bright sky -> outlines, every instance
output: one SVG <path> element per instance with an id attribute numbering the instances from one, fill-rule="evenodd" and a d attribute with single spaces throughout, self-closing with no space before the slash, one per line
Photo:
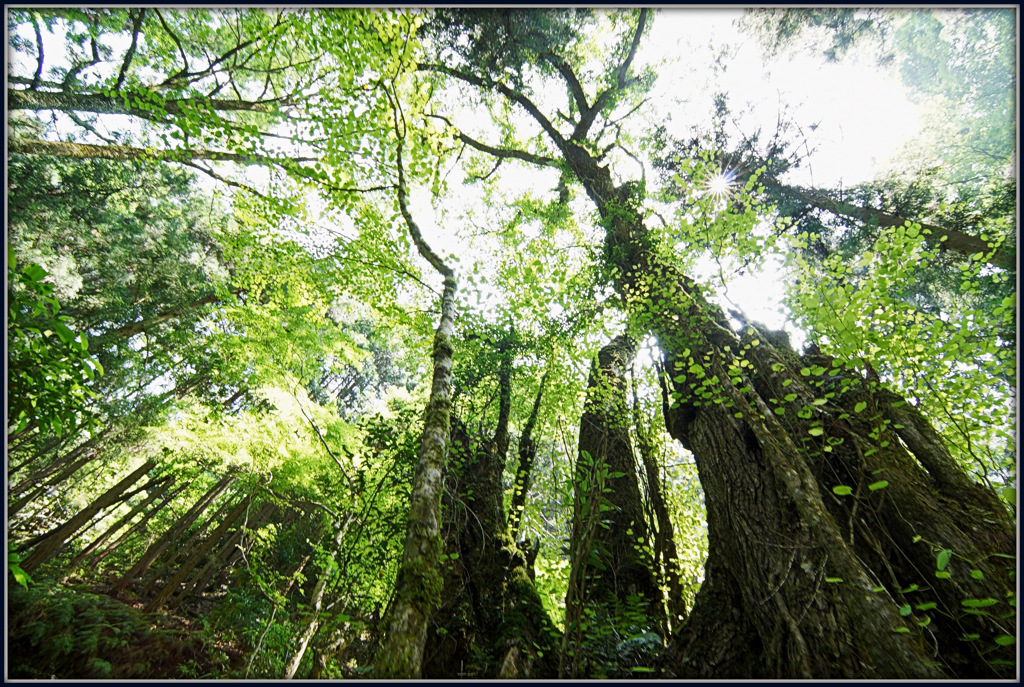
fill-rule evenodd
<path id="1" fill-rule="evenodd" d="M 671 117 L 670 130 L 683 137 L 694 122 L 705 122 L 714 92 L 726 92 L 738 126 L 728 128 L 729 135 L 749 134 L 760 127 L 768 137 L 775 130 L 781 109 L 786 107 L 806 137 L 806 150 L 813 151 L 802 167 L 786 176 L 786 182 L 808 186 L 850 185 L 869 180 L 896 150 L 919 130 L 919 108 L 909 102 L 899 81 L 869 65 L 851 59 L 827 65 L 823 57 L 807 54 L 781 57 L 765 66 L 756 39 L 738 32 L 733 23 L 743 14 L 739 8 L 702 9 L 674 8 L 659 12 L 641 57 L 653 63 L 663 58 L 676 63 L 676 67 L 660 69 L 654 94 L 663 110 Z M 774 328 L 782 328 L 785 319 L 780 309 L 782 294 L 777 268 L 737 278 L 729 282 L 727 296 L 751 318 Z M 708 69 L 725 47 L 725 56 L 721 61 L 725 72 Z"/>
<path id="2" fill-rule="evenodd" d="M 740 33 L 733 24 L 743 10 L 674 8 L 659 11 L 638 56 L 638 62 L 667 63 L 656 70 L 660 76 L 654 87 L 645 118 L 636 115 L 639 126 L 646 121 L 665 121 L 673 134 L 685 139 L 695 124 L 707 129 L 713 94 L 724 91 L 730 95 L 730 106 L 737 120 L 728 132 L 735 138 L 762 128 L 766 136 L 775 130 L 781 108 L 789 107 L 788 115 L 798 123 L 806 137 L 806 147 L 813 151 L 802 167 L 786 177 L 787 182 L 805 186 L 851 184 L 869 180 L 894 152 L 918 130 L 918 109 L 908 101 L 899 82 L 869 65 L 850 60 L 826 65 L 824 58 L 811 55 L 784 56 L 765 67 L 756 39 Z M 730 279 L 726 288 L 717 289 L 729 299 L 719 301 L 729 307 L 738 306 L 748 317 L 776 329 L 783 327 L 785 318 L 780 306 L 783 293 L 777 262 L 763 272 Z M 414 208 L 427 240 L 441 253 L 464 251 L 436 221 L 430 209 L 428 192 L 414 193 Z M 539 193 L 550 191 L 550 179 L 536 170 L 513 176 L 505 169 L 503 182 L 525 189 L 540 183 Z M 640 176 L 634 164 L 615 165 L 614 173 L 626 176 Z M 725 47 L 724 73 L 710 68 Z M 794 344 L 799 345 L 803 336 L 791 330 Z"/>

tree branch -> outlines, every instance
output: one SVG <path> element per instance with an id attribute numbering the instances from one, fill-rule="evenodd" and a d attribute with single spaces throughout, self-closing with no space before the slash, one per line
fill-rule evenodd
<path id="1" fill-rule="evenodd" d="M 120 91 L 137 48 L 141 25 L 146 12 L 146 8 L 141 8 L 134 17 L 132 29 L 132 40 L 131 44 L 126 52 L 114 89 L 116 91 Z"/>
<path id="2" fill-rule="evenodd" d="M 184 67 L 179 73 L 187 73 L 189 67 L 187 55 L 176 33 L 172 31 L 165 21 L 163 16 L 159 9 L 154 9 L 161 26 L 177 47 L 182 58 Z"/>
<path id="3" fill-rule="evenodd" d="M 532 101 L 524 95 L 500 82 L 495 82 L 439 64 L 420 64 L 417 68 L 426 71 L 433 71 L 442 73 L 484 89 L 495 89 L 508 99 L 520 105 L 536 120 L 561 150 L 565 146 L 566 140 Z"/>
<path id="4" fill-rule="evenodd" d="M 8 109 L 79 111 L 100 114 L 121 114 L 135 116 L 153 121 L 162 121 L 161 110 L 168 115 L 182 115 L 186 109 L 272 113 L 280 106 L 293 104 L 290 99 L 280 99 L 269 101 L 254 101 L 198 98 L 165 100 L 159 108 L 145 109 L 138 105 L 145 102 L 150 102 L 149 98 L 129 91 L 118 97 L 92 93 L 56 92 L 8 88 Z"/>
<path id="5" fill-rule="evenodd" d="M 644 8 L 640 12 L 637 27 L 632 39 L 630 50 L 616 71 L 616 85 L 607 89 L 599 94 L 594 103 L 588 110 L 581 112 L 581 118 L 571 137 L 571 141 L 580 141 L 585 137 L 597 116 L 607 105 L 613 96 L 621 91 L 634 80 L 627 77 L 631 64 L 635 58 L 642 35 L 645 29 L 648 9 Z"/>
<path id="6" fill-rule="evenodd" d="M 553 167 L 558 165 L 554 158 L 530 153 L 519 149 L 494 147 L 479 141 L 459 131 L 455 137 L 460 141 L 478 150 L 503 159 L 516 158 L 536 165 Z M 458 130 L 448 118 L 440 115 L 427 115 L 432 118 L 440 120 L 457 131 Z"/>
<path id="7" fill-rule="evenodd" d="M 862 221 L 875 223 L 880 227 L 904 226 L 907 221 L 914 221 L 873 208 L 859 206 L 849 203 L 837 201 L 822 194 L 812 193 L 795 187 L 783 185 L 765 180 L 764 186 L 809 205 L 835 214 Z M 930 234 L 925 234 L 925 241 L 966 256 L 981 253 L 987 256 L 992 251 L 987 242 L 975 236 L 956 230 L 942 227 L 924 222 L 916 222 L 924 230 L 928 230 Z M 1005 249 L 1001 248 L 986 259 L 988 263 L 1007 270 L 1016 270 L 1016 255 Z"/>
<path id="8" fill-rule="evenodd" d="M 41 79 L 44 63 L 44 52 L 43 41 L 41 31 L 39 24 L 39 14 L 33 11 L 32 16 L 32 23 L 34 28 L 38 51 L 37 68 L 31 83 L 31 88 L 35 90 L 39 86 Z"/>
<path id="9" fill-rule="evenodd" d="M 108 145 L 104 146 L 82 143 L 45 141 L 40 139 L 14 138 L 9 141 L 9 152 L 21 154 L 48 155 L 67 158 L 127 160 L 150 158 L 168 161 L 186 162 L 192 160 L 206 160 L 238 163 L 243 164 L 264 164 L 279 165 L 280 161 L 267 156 L 200 149 L 165 150 L 145 149 L 121 145 Z M 308 157 L 284 158 L 290 162 L 315 162 L 320 158 Z"/>

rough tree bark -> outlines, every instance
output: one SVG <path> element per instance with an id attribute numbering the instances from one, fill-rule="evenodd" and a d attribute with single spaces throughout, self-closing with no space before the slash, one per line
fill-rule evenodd
<path id="1" fill-rule="evenodd" d="M 525 508 L 526 500 L 530 487 L 533 464 L 536 457 L 537 445 L 532 435 L 537 419 L 544 389 L 547 379 L 547 372 L 541 380 L 530 416 L 519 438 L 518 446 L 519 462 L 513 482 L 513 492 L 508 517 L 508 523 L 510 535 L 514 541 L 517 539 Z"/>
<path id="2" fill-rule="evenodd" d="M 502 480 L 509 443 L 512 358 L 511 351 L 503 350 L 499 372 L 499 412 L 494 437 L 478 441 L 469 436 L 463 423 L 455 421 L 452 436 L 452 457 L 446 481 L 445 518 L 447 564 L 444 569 L 442 603 L 433 620 L 436 630 L 428 636 L 423 677 L 440 678 L 467 676 L 505 679 L 555 677 L 556 631 L 533 584 L 526 554 L 511 536 L 503 506 L 504 493 Z"/>
<path id="3" fill-rule="evenodd" d="M 95 567 L 127 540 L 141 530 L 147 527 L 150 520 L 164 508 L 168 506 L 177 496 L 187 488 L 188 484 L 183 484 L 175 490 L 163 496 L 160 503 L 148 510 L 143 517 L 119 537 L 94 555 L 86 564 L 90 567 Z"/>
<path id="4" fill-rule="evenodd" d="M 574 485 L 574 507 L 570 575 L 566 598 L 566 630 L 563 642 L 561 676 L 576 678 L 586 673 L 585 663 L 589 636 L 611 624 L 632 597 L 638 604 L 636 610 L 650 621 L 651 629 L 661 629 L 663 602 L 653 571 L 653 561 L 643 548 L 647 541 L 647 526 L 629 429 L 630 415 L 627 399 L 627 375 L 637 352 L 636 341 L 625 335 L 616 338 L 600 350 L 589 379 L 586 403 L 580 424 L 579 448 Z M 590 620 L 584 620 L 584 608 L 595 614 Z"/>
<path id="5" fill-rule="evenodd" d="M 660 588 L 667 591 L 663 594 L 666 625 L 663 636 L 669 636 L 674 628 L 678 627 L 687 614 L 680 576 L 680 565 L 674 535 L 674 527 L 663 496 L 661 476 L 651 443 L 647 425 L 641 413 L 635 376 L 633 382 L 633 423 L 637 441 L 637 451 L 640 456 L 646 480 L 649 510 L 649 523 L 653 533 L 654 572 Z"/>
<path id="6" fill-rule="evenodd" d="M 861 206 L 833 199 L 827 195 L 768 180 L 762 182 L 766 189 L 813 207 L 841 216 L 851 218 L 880 227 L 898 227 L 915 220 L 888 213 L 873 207 Z M 929 233 L 924 235 L 927 242 L 966 257 L 979 253 L 986 255 L 992 250 L 987 241 L 965 232 L 924 222 L 916 222 Z M 1015 251 L 1000 247 L 987 260 L 988 264 L 1008 270 L 1016 270 L 1017 258 Z"/>
<path id="7" fill-rule="evenodd" d="M 396 584 L 395 597 L 386 624 L 387 630 L 375 661 L 374 676 L 387 679 L 415 679 L 420 678 L 429 617 L 438 604 L 442 586 L 440 571 L 441 540 L 439 532 L 442 479 L 449 445 L 451 372 L 453 361 L 452 336 L 454 329 L 456 281 L 454 271 L 437 256 L 425 241 L 408 207 L 408 191 L 402 163 L 402 146 L 400 137 L 397 153 L 399 207 L 413 241 L 419 252 L 443 278 L 440 320 L 434 337 L 432 385 L 420 441 L 418 461 L 414 474 L 405 541 Z M 402 131 L 398 125 L 396 111 L 396 131 Z"/>
<path id="8" fill-rule="evenodd" d="M 752 349 L 778 355 L 769 342 L 740 341 L 721 312 L 707 303 L 697 284 L 674 267 L 669 252 L 654 243 L 644 224 L 642 184 L 614 183 L 609 170 L 584 144 L 596 110 L 634 82 L 630 69 L 647 15 L 641 10 L 629 53 L 611 72 L 614 81 L 591 102 L 569 66 L 558 68 L 579 111 L 571 136 L 563 135 L 528 97 L 495 77 L 444 66 L 426 66 L 482 89 L 495 91 L 524 109 L 540 125 L 596 207 L 606 231 L 604 260 L 627 307 L 634 332 L 653 331 L 666 357 L 674 403 L 668 422 L 673 435 L 695 454 L 708 509 L 709 553 L 704 583 L 691 614 L 666 656 L 668 671 L 682 677 L 934 678 L 993 673 L 975 647 L 940 645 L 944 665 L 937 665 L 931 634 L 939 624 L 949 626 L 947 637 L 960 633 L 961 613 L 950 601 L 949 616 L 919 616 L 902 614 L 910 585 L 934 586 L 935 552 L 962 549 L 984 579 L 954 570 L 957 601 L 1001 602 L 1005 573 L 998 570 L 1010 523 L 1002 506 L 975 488 L 953 499 L 938 490 L 937 474 L 960 471 L 952 460 L 938 459 L 945 449 L 929 439 L 925 422 L 897 441 L 878 438 L 907 428 L 852 428 L 868 442 L 843 434 L 837 396 L 817 406 L 819 396 L 787 362 L 740 364 Z M 887 488 L 859 490 L 856 498 L 842 502 L 825 476 L 842 463 L 894 473 Z M 792 393 L 801 405 L 778 416 L 772 403 Z M 975 633 L 995 653 L 992 626 Z M 513 156 L 550 166 L 550 158 L 526 154 Z M 971 623 L 997 625 L 992 616 L 971 616 Z M 855 384 L 858 376 L 844 368 L 837 376 Z M 825 451 L 828 442 L 843 439 L 845 449 Z M 781 394 L 785 382 L 802 385 Z M 918 440 L 917 450 L 900 447 Z"/>
<path id="9" fill-rule="evenodd" d="M 269 519 L 276 509 L 276 505 L 272 503 L 264 503 L 256 512 L 249 515 L 234 532 L 224 538 L 219 550 L 207 561 L 201 569 L 186 582 L 166 604 L 168 608 L 178 608 L 190 594 L 201 594 L 205 589 L 215 574 L 221 572 L 230 567 L 240 551 L 239 544 L 248 530 L 257 528 Z"/>

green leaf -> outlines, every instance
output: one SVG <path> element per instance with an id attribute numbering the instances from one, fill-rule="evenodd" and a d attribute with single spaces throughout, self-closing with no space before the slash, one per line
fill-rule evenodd
<path id="1" fill-rule="evenodd" d="M 835 494 L 843 496 L 852 494 L 853 490 L 851 486 L 840 485 L 833 487 L 833 491 Z"/>
<path id="2" fill-rule="evenodd" d="M 868 486 L 869 490 L 874 491 L 882 489 L 887 487 L 889 483 L 885 479 L 877 482 L 873 483 Z"/>
<path id="3" fill-rule="evenodd" d="M 843 582 L 843 578 L 833 577 L 826 577 L 825 580 L 828 583 L 839 583 Z"/>
<path id="4" fill-rule="evenodd" d="M 941 579 L 948 579 L 952 576 L 949 572 L 943 571 L 936 571 L 935 576 L 936 578 Z"/>
<path id="5" fill-rule="evenodd" d="M 965 608 L 983 608 L 992 606 L 998 603 L 998 600 L 991 598 L 987 598 L 983 599 L 965 599 L 960 602 Z"/>
<path id="6" fill-rule="evenodd" d="M 1001 635 L 1003 636 L 996 637 L 994 641 L 997 645 L 1004 646 L 1008 646 L 1014 644 L 1016 641 L 1015 637 L 1008 635 Z"/>
<path id="7" fill-rule="evenodd" d="M 980 580 L 984 579 L 984 575 L 981 570 L 973 569 L 971 572 L 971 577 L 975 579 Z"/>
<path id="8" fill-rule="evenodd" d="M 952 555 L 952 551 L 948 549 L 942 549 L 937 555 L 937 560 L 936 562 L 937 570 L 941 571 L 945 569 L 948 564 L 950 559 Z"/>
<path id="9" fill-rule="evenodd" d="M 47 272 L 43 268 L 36 264 L 30 264 L 23 272 L 27 278 L 33 281 L 40 281 L 47 276 Z"/>
<path id="10" fill-rule="evenodd" d="M 899 614 L 902 616 L 909 616 L 912 612 L 912 608 L 910 604 L 904 604 L 899 610 Z"/>
<path id="11" fill-rule="evenodd" d="M 34 582 L 30 576 L 19 566 L 13 562 L 9 562 L 8 567 L 9 570 L 14 577 L 16 582 L 27 589 L 29 584 Z"/>
<path id="12" fill-rule="evenodd" d="M 820 436 L 824 433 L 824 429 L 820 427 L 813 427 L 808 430 L 808 433 L 812 436 Z"/>
<path id="13" fill-rule="evenodd" d="M 902 627 L 897 627 L 892 630 L 893 632 L 898 633 L 908 633 L 910 632 L 909 628 L 900 626 Z"/>
<path id="14" fill-rule="evenodd" d="M 854 406 L 854 411 L 855 413 L 859 413 L 866 409 L 868 403 L 864 402 L 859 402 Z"/>
<path id="15" fill-rule="evenodd" d="M 927 602 L 925 603 L 919 604 L 915 607 L 921 611 L 925 611 L 933 609 L 937 607 L 937 604 L 934 602 Z"/>
<path id="16" fill-rule="evenodd" d="M 70 344 L 75 341 L 76 336 L 73 331 L 61 322 L 56 320 L 54 323 L 54 329 L 63 342 L 67 344 Z"/>

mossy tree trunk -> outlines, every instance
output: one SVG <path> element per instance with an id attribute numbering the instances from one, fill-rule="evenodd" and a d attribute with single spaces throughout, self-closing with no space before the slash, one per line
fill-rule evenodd
<path id="1" fill-rule="evenodd" d="M 662 477 L 650 437 L 648 423 L 642 415 L 635 376 L 633 382 L 633 421 L 638 453 L 643 467 L 649 511 L 648 520 L 652 531 L 654 570 L 664 604 L 666 620 L 663 636 L 669 636 L 674 628 L 678 627 L 686 615 L 686 605 L 682 590 L 680 562 L 675 541 L 675 530 L 664 498 Z"/>
<path id="2" fill-rule="evenodd" d="M 427 678 L 481 677 L 506 679 L 555 677 L 558 632 L 545 611 L 532 580 L 525 552 L 513 542 L 503 508 L 503 475 L 502 435 L 507 433 L 508 413 L 499 412 L 499 426 L 493 438 L 475 441 L 460 422 L 453 427 L 451 468 L 448 474 L 445 519 L 447 561 L 445 565 L 442 602 L 429 634 L 423 675 Z M 508 402 L 509 388 L 502 383 L 502 407 Z"/>
<path id="3" fill-rule="evenodd" d="M 994 599 L 1007 610 L 1005 558 L 1013 553 L 1007 542 L 1013 527 L 993 494 L 970 482 L 925 421 L 852 370 L 802 362 L 751 328 L 738 338 L 719 309 L 707 303 L 697 284 L 662 259 L 649 241 L 638 206 L 641 199 L 628 185 L 614 187 L 609 174 L 583 148 L 569 148 L 567 159 L 595 201 L 607 225 L 607 254 L 622 275 L 618 284 L 638 328 L 654 332 L 664 353 L 675 405 L 669 420 L 670 433 L 695 454 L 708 510 L 709 558 L 703 587 L 668 659 L 673 672 L 683 677 L 933 678 L 996 675 L 988 660 L 1008 652 L 993 641 L 1006 630 L 990 616 L 962 617 L 963 601 Z M 941 614 L 921 615 L 911 588 L 948 589 Z M 955 582 L 935 582 L 937 551 L 948 549 L 956 554 Z M 964 627 L 972 627 L 992 653 L 983 658 L 977 648 L 958 642 Z M 852 486 L 856 497 L 843 500 L 831 486 Z M 939 491 L 943 482 L 957 485 L 956 493 Z M 911 423 L 885 422 L 886 414 L 902 418 Z M 932 637 L 948 638 L 938 653 Z"/>
<path id="4" fill-rule="evenodd" d="M 453 360 L 452 338 L 456 308 L 455 297 L 457 285 L 454 271 L 439 258 L 425 241 L 408 207 L 408 191 L 402 161 L 402 141 L 400 137 L 397 153 L 398 189 L 399 207 L 413 241 L 419 252 L 443 278 L 439 325 L 435 332 L 432 357 L 433 371 L 430 395 L 424 417 L 424 427 L 420 438 L 418 459 L 414 474 L 405 541 L 397 578 L 395 595 L 386 624 L 387 630 L 375 660 L 373 677 L 388 679 L 417 679 L 421 676 L 428 621 L 439 603 L 442 585 L 440 569 L 441 541 L 439 529 L 442 482 L 449 445 L 451 379 Z"/>
<path id="5" fill-rule="evenodd" d="M 533 438 L 533 430 L 536 425 L 544 389 L 547 379 L 546 372 L 541 380 L 530 416 L 519 438 L 518 445 L 519 461 L 513 482 L 513 492 L 508 517 L 508 523 L 510 534 L 514 541 L 517 539 L 525 509 L 527 498 L 531 485 L 533 464 L 536 457 L 537 447 L 536 442 Z"/>
<path id="6" fill-rule="evenodd" d="M 573 678 L 589 674 L 587 655 L 601 642 L 616 641 L 619 632 L 610 632 L 625 612 L 633 610 L 645 626 L 630 630 L 631 636 L 662 628 L 663 605 L 648 546 L 644 500 L 640 490 L 636 461 L 629 433 L 631 418 L 627 396 L 627 375 L 637 353 L 636 341 L 624 335 L 615 338 L 600 350 L 590 375 L 586 402 L 580 425 L 579 449 L 574 482 L 574 510 L 571 540 L 571 567 L 566 600 L 566 624 L 560 675 Z"/>

